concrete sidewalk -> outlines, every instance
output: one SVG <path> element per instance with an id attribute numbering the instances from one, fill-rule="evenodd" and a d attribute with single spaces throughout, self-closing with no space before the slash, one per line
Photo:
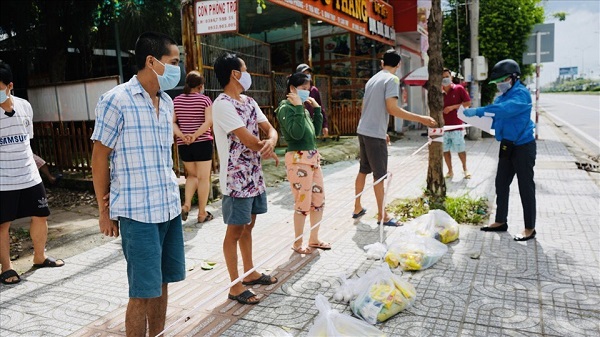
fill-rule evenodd
<path id="1" fill-rule="evenodd" d="M 413 307 L 377 326 L 389 336 L 600 336 L 600 283 L 599 188 L 588 172 L 577 169 L 573 158 L 547 120 L 541 119 L 536 174 L 538 213 L 536 240 L 520 243 L 512 241 L 512 236 L 524 227 L 517 183 L 512 184 L 508 233 L 483 233 L 476 227 L 461 224 L 460 241 L 449 245 L 449 252 L 432 269 L 404 274 L 417 289 L 417 300 Z M 355 175 L 358 170 L 357 162 L 353 161 L 324 166 L 327 205 L 320 238 L 333 243 L 333 250 L 304 256 L 293 253 L 290 248 L 293 237 L 291 195 L 287 184 L 268 189 L 269 213 L 258 218 L 254 236 L 254 259 L 257 264 L 269 258 L 259 269 L 277 276 L 281 282 L 271 286 L 256 286 L 252 289 L 265 298 L 257 306 L 243 306 L 226 299 L 228 278 L 222 255 L 221 246 L 225 230 L 218 203 L 212 205 L 216 219 L 204 224 L 186 223 L 184 227 L 188 276 L 186 280 L 170 286 L 166 335 L 177 336 L 305 336 L 317 314 L 313 299 L 320 293 L 331 299 L 335 288 L 339 285 L 338 274 L 361 275 L 379 262 L 367 260 L 362 246 L 379 240 L 373 191 L 368 191 L 363 199 L 367 214 L 355 223 L 351 218 Z M 124 312 L 127 301 L 126 270 L 119 239 L 68 259 L 65 268 L 41 269 L 25 275 L 22 282 L 15 286 L 0 285 L 0 336 L 124 336 Z M 418 132 L 411 132 L 407 138 L 392 144 L 389 169 L 394 173 L 389 199 L 420 196 L 426 183 L 427 151 L 407 157 L 426 141 Z M 448 185 L 448 194 L 493 198 L 498 145 L 492 138 L 467 142 L 468 163 L 473 179 L 464 181 L 458 173 Z M 209 271 L 200 270 L 200 265 L 205 259 L 217 262 L 216 268 Z M 399 228 L 385 228 L 385 236 L 392 239 L 399 232 Z M 342 312 L 350 313 L 347 305 L 333 303 L 333 307 Z M 213 295 L 215 299 L 202 306 L 197 306 Z M 471 254 L 480 254 L 480 259 L 471 259 Z"/>

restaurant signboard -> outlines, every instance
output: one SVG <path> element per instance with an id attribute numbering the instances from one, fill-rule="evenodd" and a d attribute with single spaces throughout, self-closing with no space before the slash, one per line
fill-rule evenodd
<path id="1" fill-rule="evenodd" d="M 343 28 L 347 30 L 370 38 L 386 44 L 395 45 L 395 36 L 393 12 L 392 6 L 381 0 L 306 0 L 302 1 L 296 0 L 269 0 L 273 3 Z"/>

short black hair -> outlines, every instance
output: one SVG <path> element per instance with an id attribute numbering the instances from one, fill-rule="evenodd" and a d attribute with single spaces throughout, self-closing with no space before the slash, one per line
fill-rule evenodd
<path id="1" fill-rule="evenodd" d="M 142 70 L 145 66 L 147 56 L 150 55 L 159 60 L 165 55 L 169 55 L 170 53 L 169 49 L 170 45 L 177 45 L 176 41 L 167 35 L 162 33 L 152 32 L 145 32 L 140 35 L 137 40 L 135 46 L 135 59 L 138 70 Z"/>
<path id="2" fill-rule="evenodd" d="M 307 75 L 301 72 L 298 72 L 288 77 L 287 82 L 287 88 L 286 93 L 291 93 L 290 86 L 298 87 L 306 83 L 310 83 L 310 81 Z"/>
<path id="3" fill-rule="evenodd" d="M 448 75 L 449 73 L 451 77 L 453 77 L 452 72 L 449 68 L 444 68 L 442 73 L 446 73 L 447 71 Z"/>
<path id="4" fill-rule="evenodd" d="M 386 51 L 383 56 L 383 60 L 384 66 L 388 66 L 395 67 L 399 64 L 401 60 L 401 56 L 400 55 L 396 50 L 392 49 L 391 49 L 387 51 Z"/>
<path id="5" fill-rule="evenodd" d="M 234 53 L 225 52 L 216 59 L 214 64 L 214 68 L 215 74 L 219 83 L 223 89 L 230 81 L 231 72 L 234 70 L 241 71 L 241 66 L 242 66 L 240 58 Z"/>
<path id="6" fill-rule="evenodd" d="M 10 66 L 2 61 L 0 61 L 0 81 L 2 81 L 5 85 L 9 85 L 13 80 L 13 75 Z"/>

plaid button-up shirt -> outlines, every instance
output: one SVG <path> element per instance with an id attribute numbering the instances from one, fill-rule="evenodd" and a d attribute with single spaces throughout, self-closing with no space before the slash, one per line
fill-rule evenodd
<path id="1" fill-rule="evenodd" d="M 181 213 L 179 188 L 174 174 L 171 147 L 174 141 L 172 124 L 174 108 L 171 98 L 164 92 L 159 92 L 160 101 L 158 117 L 149 95 L 142 86 L 135 75 L 131 80 L 112 89 L 101 96 L 95 111 L 96 117 L 95 127 L 91 139 L 111 148 L 110 159 L 110 219 L 117 220 L 120 216 L 147 223 L 159 223 L 169 221 Z"/>

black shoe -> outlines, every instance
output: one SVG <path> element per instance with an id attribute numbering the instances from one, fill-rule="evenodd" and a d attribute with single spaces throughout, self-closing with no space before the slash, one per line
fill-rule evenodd
<path id="1" fill-rule="evenodd" d="M 494 227 L 486 226 L 485 227 L 481 227 L 480 230 L 486 232 L 504 232 L 508 230 L 508 225 L 509 224 L 505 223 L 502 225 Z"/>
<path id="2" fill-rule="evenodd" d="M 536 233 L 535 229 L 534 229 L 531 235 L 527 236 L 528 237 L 523 236 L 520 234 L 515 236 L 514 239 L 516 241 L 526 241 L 532 239 L 534 239 L 536 235 Z"/>

